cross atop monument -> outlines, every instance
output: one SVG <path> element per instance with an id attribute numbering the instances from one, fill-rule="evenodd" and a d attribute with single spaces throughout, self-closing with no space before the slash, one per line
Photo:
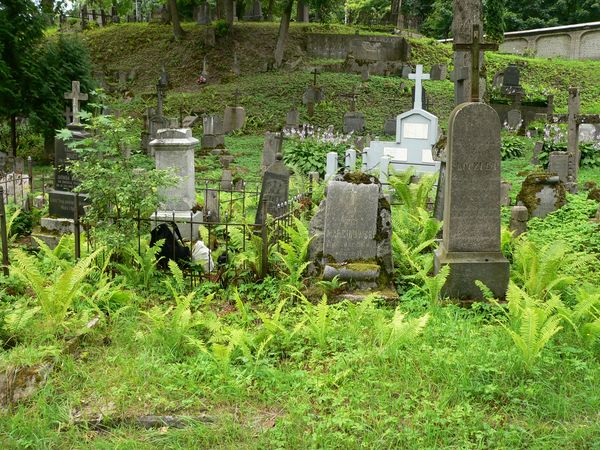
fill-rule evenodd
<path id="1" fill-rule="evenodd" d="M 453 44 L 453 50 L 471 51 L 471 102 L 479 102 L 480 100 L 479 88 L 480 72 L 480 52 L 498 50 L 498 44 L 492 43 L 485 43 L 481 41 L 481 35 L 479 25 L 475 24 L 473 25 L 472 42 L 468 44 Z"/>
<path id="2" fill-rule="evenodd" d="M 356 109 L 356 105 L 358 97 L 358 93 L 356 92 L 356 88 L 354 88 L 352 92 L 347 94 L 342 94 L 339 96 L 343 97 L 351 99 L 350 100 L 350 111 L 355 113 Z"/>
<path id="3" fill-rule="evenodd" d="M 423 65 L 419 64 L 416 67 L 416 73 L 412 75 L 412 73 L 408 75 L 409 79 L 415 80 L 415 92 L 414 109 L 423 109 L 422 102 L 422 80 L 430 80 L 430 74 L 423 74 Z"/>
<path id="4" fill-rule="evenodd" d="M 313 80 L 313 86 L 317 86 L 317 77 L 320 73 L 318 69 L 315 67 L 312 73 L 314 77 Z"/>
<path id="5" fill-rule="evenodd" d="M 80 101 L 84 101 L 88 100 L 88 94 L 81 93 L 80 88 L 80 81 L 72 81 L 72 88 L 71 92 L 64 93 L 64 98 L 72 100 L 72 125 L 80 125 L 79 111 L 80 113 L 79 105 Z"/>

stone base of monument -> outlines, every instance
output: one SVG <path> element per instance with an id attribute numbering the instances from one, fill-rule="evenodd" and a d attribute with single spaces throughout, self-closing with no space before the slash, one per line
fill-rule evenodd
<path id="1" fill-rule="evenodd" d="M 377 264 L 359 263 L 348 263 L 344 264 L 325 264 L 322 278 L 327 281 L 331 281 L 337 276 L 339 281 L 346 282 L 353 282 L 360 289 L 371 289 L 375 288 L 379 285 L 379 281 L 381 274 L 381 266 Z"/>
<path id="2" fill-rule="evenodd" d="M 486 300 L 483 293 L 475 283 L 477 279 L 489 288 L 497 299 L 503 300 L 506 295 L 506 290 L 509 280 L 509 261 L 500 253 L 462 252 L 446 252 L 441 248 L 434 252 L 434 273 L 437 274 L 445 264 L 450 266 L 450 273 L 442 290 L 442 295 L 449 298 L 470 301 Z"/>
<path id="3" fill-rule="evenodd" d="M 169 224 L 174 221 L 177 225 L 184 240 L 193 241 L 198 240 L 199 226 L 199 222 L 203 222 L 203 215 L 202 211 L 195 212 L 187 211 L 157 211 L 151 215 L 151 223 L 152 229 L 162 223 L 167 223 Z"/>
<path id="4" fill-rule="evenodd" d="M 74 219 L 56 218 L 52 218 L 46 217 L 41 219 L 40 227 L 36 227 L 32 232 L 32 236 L 44 242 L 52 249 L 56 247 L 64 235 L 75 233 Z M 39 247 L 34 239 L 32 239 L 32 246 L 35 248 Z M 83 234 L 83 227 L 80 226 L 80 233 Z"/>

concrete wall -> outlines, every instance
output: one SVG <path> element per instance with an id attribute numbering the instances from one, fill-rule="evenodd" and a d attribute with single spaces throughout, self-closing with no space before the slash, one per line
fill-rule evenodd
<path id="1" fill-rule="evenodd" d="M 410 51 L 408 43 L 404 38 L 395 36 L 371 36 L 328 34 L 312 33 L 307 35 L 307 51 L 310 56 L 320 58 L 343 59 L 351 52 L 356 60 L 372 61 L 405 61 L 409 58 Z"/>
<path id="2" fill-rule="evenodd" d="M 506 53 L 544 57 L 560 57 L 566 59 L 585 59 L 600 60 L 600 21 L 588 23 L 540 29 L 505 33 L 505 40 L 500 46 L 500 51 Z"/>

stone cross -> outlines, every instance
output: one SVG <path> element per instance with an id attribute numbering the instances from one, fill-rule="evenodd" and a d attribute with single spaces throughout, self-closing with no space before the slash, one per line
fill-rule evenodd
<path id="1" fill-rule="evenodd" d="M 72 123 L 73 117 L 73 115 L 70 107 L 68 106 L 66 106 L 64 114 L 65 120 L 67 124 L 68 124 Z"/>
<path id="2" fill-rule="evenodd" d="M 424 74 L 422 65 L 418 64 L 416 67 L 416 74 L 409 74 L 409 79 L 415 80 L 415 94 L 414 109 L 422 109 L 422 80 L 430 80 L 430 74 Z"/>
<path id="3" fill-rule="evenodd" d="M 73 119 L 72 124 L 77 125 L 81 123 L 79 118 L 80 106 L 80 101 L 84 101 L 88 100 L 88 95 L 80 92 L 80 81 L 72 81 L 72 88 L 71 92 L 64 93 L 64 98 L 72 100 L 72 113 Z"/>
<path id="4" fill-rule="evenodd" d="M 479 102 L 480 100 L 479 86 L 480 74 L 480 52 L 495 50 L 498 50 L 498 44 L 492 43 L 485 43 L 481 41 L 480 28 L 478 24 L 473 24 L 472 39 L 471 44 L 461 44 L 457 43 L 453 44 L 453 50 L 471 51 L 471 102 Z"/>
<path id="5" fill-rule="evenodd" d="M 356 104 L 358 96 L 358 95 L 354 89 L 353 92 L 348 94 L 342 94 L 339 96 L 343 97 L 351 99 L 350 100 L 350 111 L 355 113 L 356 109 Z"/>

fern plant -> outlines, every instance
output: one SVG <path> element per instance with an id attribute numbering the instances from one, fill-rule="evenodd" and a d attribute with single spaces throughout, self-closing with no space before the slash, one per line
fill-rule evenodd
<path id="1" fill-rule="evenodd" d="M 148 241 L 144 239 L 140 241 L 140 251 L 130 245 L 125 248 L 124 252 L 130 259 L 128 263 L 115 265 L 131 286 L 138 287 L 146 291 L 150 289 L 152 281 L 157 273 L 157 254 L 159 253 L 164 242 L 163 240 L 158 241 L 154 246 L 150 247 Z"/>
<path id="2" fill-rule="evenodd" d="M 308 228 L 300 219 L 294 217 L 294 224 L 285 228 L 291 242 L 280 241 L 279 245 L 284 252 L 275 252 L 275 256 L 283 263 L 284 267 L 283 274 L 286 275 L 289 283 L 294 286 L 300 286 L 302 281 L 302 275 L 311 262 L 307 262 L 308 255 L 311 239 Z"/>
<path id="3" fill-rule="evenodd" d="M 418 183 L 409 183 L 416 172 L 412 169 L 401 174 L 393 175 L 390 179 L 390 184 L 394 190 L 396 195 L 404 206 L 410 211 L 415 212 L 419 209 L 426 209 L 430 197 L 437 178 L 437 175 L 425 175 L 421 177 Z"/>
<path id="4" fill-rule="evenodd" d="M 397 357 L 402 348 L 414 341 L 423 331 L 429 319 L 429 313 L 420 317 L 406 320 L 406 315 L 396 308 L 393 318 L 388 322 L 379 323 L 377 326 L 377 341 L 380 354 L 386 356 Z"/>
<path id="5" fill-rule="evenodd" d="M 93 269 L 92 265 L 96 257 L 104 248 L 100 248 L 87 257 L 79 261 L 74 265 L 64 270 L 58 270 L 49 281 L 46 274 L 41 272 L 36 263 L 36 258 L 28 255 L 20 249 L 16 249 L 14 255 L 13 272 L 27 284 L 35 294 L 38 310 L 42 316 L 42 329 L 54 334 L 65 323 L 66 317 L 70 311 L 74 301 L 82 292 L 86 277 L 90 274 Z"/>
<path id="6" fill-rule="evenodd" d="M 530 295 L 511 281 L 507 292 L 508 310 L 507 314 L 508 325 L 498 320 L 498 322 L 512 339 L 526 368 L 530 369 L 544 348 L 554 335 L 562 329 L 560 325 L 561 319 L 555 311 L 559 298 L 553 294 L 551 301 L 544 302 Z"/>
<path id="7" fill-rule="evenodd" d="M 329 334 L 331 333 L 333 321 L 330 312 L 327 296 L 323 295 L 321 299 L 317 305 L 314 305 L 308 301 L 305 297 L 303 298 L 304 306 L 304 311 L 306 326 L 310 338 L 314 340 L 323 351 L 327 346 Z"/>

